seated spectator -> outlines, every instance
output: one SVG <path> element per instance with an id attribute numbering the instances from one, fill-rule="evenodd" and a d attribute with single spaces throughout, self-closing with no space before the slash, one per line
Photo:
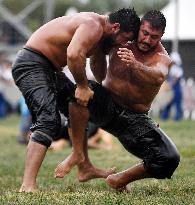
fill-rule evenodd
<path id="1" fill-rule="evenodd" d="M 89 137 L 88 144 L 89 148 L 101 149 L 105 149 L 108 150 L 112 148 L 112 137 L 110 134 L 99 128 L 95 125 L 93 123 L 89 123 L 87 133 L 88 139 Z M 19 103 L 21 117 L 20 122 L 19 131 L 18 142 L 21 144 L 28 144 L 30 133 L 30 128 L 32 121 L 31 115 L 30 113 L 23 97 L 21 97 Z M 68 122 L 67 118 L 63 117 L 63 115 L 61 115 L 61 122 L 62 124 L 61 129 L 55 142 L 54 140 L 49 148 L 54 151 L 59 151 L 61 150 L 68 145 L 71 146 L 71 140 L 69 135 L 68 126 Z"/>
<path id="2" fill-rule="evenodd" d="M 100 128 L 94 124 L 90 122 L 89 121 L 87 131 L 88 143 L 88 147 L 90 148 L 97 149 L 101 149 L 108 150 L 112 149 L 113 145 L 112 138 L 111 134 L 108 133 Z M 65 122 L 64 122 L 60 132 L 56 141 L 53 141 L 50 147 L 50 149 L 54 151 L 58 151 L 62 150 L 65 146 L 70 145 L 71 145 L 71 138 L 69 134 L 68 125 L 67 119 L 65 119 Z"/>

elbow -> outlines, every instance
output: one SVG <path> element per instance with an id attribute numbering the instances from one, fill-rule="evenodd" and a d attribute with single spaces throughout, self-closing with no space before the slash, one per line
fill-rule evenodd
<path id="1" fill-rule="evenodd" d="M 164 76 L 159 76 L 155 81 L 155 85 L 160 86 L 161 86 L 165 79 Z"/>
<path id="2" fill-rule="evenodd" d="M 73 51 L 69 49 L 69 51 L 67 48 L 67 60 L 70 61 L 77 61 L 75 60 L 79 58 L 79 56 L 78 52 Z"/>
<path id="3" fill-rule="evenodd" d="M 165 79 L 167 75 L 166 73 L 160 72 L 159 73 L 156 78 L 155 81 L 155 85 L 160 86 L 162 85 L 165 80 Z"/>
<path id="4" fill-rule="evenodd" d="M 78 61 L 80 59 L 84 57 L 86 57 L 86 56 L 82 51 L 73 49 L 68 47 L 67 50 L 67 60 L 73 62 Z"/>
<path id="5" fill-rule="evenodd" d="M 161 67 L 163 68 L 159 71 L 161 72 L 158 72 L 156 80 L 156 84 L 157 86 L 161 86 L 165 80 L 168 74 L 168 69 L 165 67 Z"/>

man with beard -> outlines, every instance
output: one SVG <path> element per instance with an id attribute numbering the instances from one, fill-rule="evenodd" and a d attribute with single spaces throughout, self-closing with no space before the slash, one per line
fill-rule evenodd
<path id="1" fill-rule="evenodd" d="M 83 139 L 86 122 L 88 119 L 112 134 L 118 138 L 127 151 L 142 159 L 142 162 L 124 171 L 108 176 L 106 180 L 107 184 L 113 188 L 121 190 L 125 189 L 127 184 L 136 180 L 147 178 L 155 178 L 159 179 L 170 178 L 177 167 L 179 163 L 180 157 L 176 147 L 168 137 L 148 115 L 151 104 L 154 98 L 157 94 L 168 73 L 169 66 L 171 61 L 166 51 L 160 42 L 166 26 L 166 19 L 160 11 L 153 10 L 148 12 L 143 16 L 137 40 L 123 47 L 114 47 L 109 54 L 109 66 L 106 75 L 102 76 L 99 68 L 106 69 L 105 59 L 101 53 L 97 53 L 91 58 L 92 62 L 92 66 L 96 78 L 102 85 L 95 82 L 90 82 L 89 85 L 94 92 L 93 99 L 89 101 L 88 108 L 82 107 L 75 103 L 70 105 L 71 117 L 70 121 L 72 129 L 73 140 L 78 141 Z M 74 147 L 72 154 L 59 165 L 56 170 L 56 174 L 62 177 L 69 172 L 73 165 L 76 165 L 72 161 L 74 155 L 74 151 L 78 147 Z M 83 145 L 83 153 L 87 152 L 85 142 Z M 83 164 L 77 164 L 79 170 L 82 169 Z M 79 123 L 75 123 L 79 116 Z"/>
<path id="2" fill-rule="evenodd" d="M 75 97 L 80 104 L 86 106 L 88 102 L 93 96 L 93 91 L 89 88 L 85 70 L 86 58 L 94 53 L 97 47 L 100 47 L 101 42 L 106 38 L 111 38 L 116 43 L 126 42 L 135 38 L 139 28 L 140 22 L 139 18 L 133 9 L 121 9 L 108 15 L 110 16 L 87 12 L 79 13 L 72 16 L 65 16 L 57 18 L 44 25 L 34 32 L 22 50 L 20 50 L 12 67 L 12 73 L 16 84 L 21 91 L 32 116 L 32 126 L 31 131 L 33 132 L 27 148 L 26 161 L 23 182 L 20 191 L 29 192 L 33 192 L 37 190 L 36 180 L 38 172 L 46 153 L 47 149 L 51 144 L 52 140 L 57 136 L 61 126 L 59 111 L 66 112 L 67 108 L 62 109 L 69 91 L 63 89 L 67 83 L 66 79 L 62 80 L 62 76 L 59 71 L 67 64 L 77 84 L 75 93 Z M 102 177 L 106 177 L 114 171 L 110 170 L 100 170 L 94 167 L 88 161 L 88 167 L 90 167 L 90 173 L 94 176 L 91 178 Z M 83 160 L 78 159 L 77 164 Z"/>

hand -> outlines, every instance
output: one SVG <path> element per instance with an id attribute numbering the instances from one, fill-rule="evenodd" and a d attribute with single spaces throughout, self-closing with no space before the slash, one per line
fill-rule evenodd
<path id="1" fill-rule="evenodd" d="M 117 55 L 121 58 L 121 60 L 127 64 L 127 66 L 130 66 L 134 64 L 136 60 L 131 50 L 130 50 L 126 48 L 119 48 L 119 51 L 117 51 Z"/>
<path id="2" fill-rule="evenodd" d="M 83 87 L 77 86 L 76 90 L 75 91 L 75 98 L 77 99 L 77 103 L 83 106 L 87 106 L 88 105 L 88 101 L 93 98 L 94 92 L 88 87 Z"/>

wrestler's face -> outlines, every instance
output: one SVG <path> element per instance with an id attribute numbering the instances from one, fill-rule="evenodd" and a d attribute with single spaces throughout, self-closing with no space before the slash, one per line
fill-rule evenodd
<path id="1" fill-rule="evenodd" d="M 114 43 L 117 45 L 125 45 L 128 41 L 132 41 L 133 39 L 133 35 L 134 37 L 133 32 L 127 32 L 119 31 L 118 33 L 113 36 Z"/>
<path id="2" fill-rule="evenodd" d="M 120 25 L 119 23 L 115 23 L 114 25 L 113 23 L 112 29 L 112 33 L 110 37 L 114 45 L 123 45 L 127 43 L 128 41 L 132 41 L 134 36 L 133 33 L 134 32 L 125 32 L 120 30 Z"/>
<path id="3" fill-rule="evenodd" d="M 161 39 L 163 33 L 161 29 L 157 29 L 153 28 L 152 27 L 149 22 L 145 21 L 141 24 L 138 36 L 137 44 L 139 49 L 144 52 L 146 52 L 156 47 Z"/>

